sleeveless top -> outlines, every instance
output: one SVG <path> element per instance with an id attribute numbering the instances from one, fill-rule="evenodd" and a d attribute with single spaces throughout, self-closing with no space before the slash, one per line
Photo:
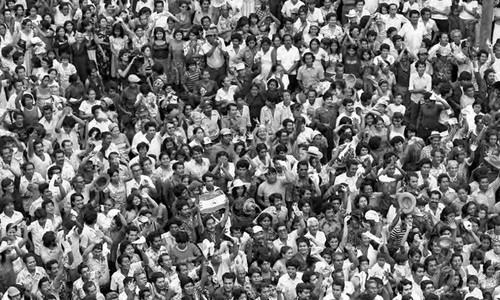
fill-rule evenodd
<path id="1" fill-rule="evenodd" d="M 153 58 L 156 59 L 163 60 L 168 59 L 168 51 L 169 45 L 166 41 L 163 45 L 158 45 L 158 44 L 154 42 L 153 45 Z"/>
<path id="2" fill-rule="evenodd" d="M 24 106 L 22 111 L 24 116 L 25 123 L 25 126 L 33 126 L 37 124 L 40 117 L 41 117 L 40 112 L 37 106 L 35 106 L 30 110 L 29 110 L 26 108 Z"/>

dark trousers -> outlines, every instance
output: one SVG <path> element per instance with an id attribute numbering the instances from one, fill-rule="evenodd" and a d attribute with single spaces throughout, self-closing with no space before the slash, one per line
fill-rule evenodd
<path id="1" fill-rule="evenodd" d="M 440 32 L 449 32 L 449 24 L 448 20 L 442 20 L 432 19 L 435 21 L 438 28 Z"/>

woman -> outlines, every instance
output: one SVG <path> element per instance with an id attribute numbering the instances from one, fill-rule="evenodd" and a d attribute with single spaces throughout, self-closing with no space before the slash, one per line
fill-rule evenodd
<path id="1" fill-rule="evenodd" d="M 41 257 L 42 261 L 44 264 L 51 260 L 58 260 L 61 255 L 62 257 L 63 252 L 60 246 L 58 246 L 56 238 L 56 235 L 54 231 L 48 231 L 42 236 L 43 243 L 40 249 L 41 253 Z"/>
<path id="2" fill-rule="evenodd" d="M 203 40 L 199 39 L 200 35 L 200 34 L 197 28 L 193 28 L 189 31 L 188 36 L 189 40 L 184 44 L 184 53 L 186 60 L 187 61 L 191 60 L 195 55 L 198 56 L 202 54 L 202 52 L 201 48 L 203 44 Z"/>
<path id="3" fill-rule="evenodd" d="M 123 58 L 123 51 L 126 47 L 129 41 L 128 36 L 126 36 L 122 26 L 119 24 L 114 24 L 112 31 L 111 36 L 109 36 L 109 42 L 112 55 L 111 58 L 111 77 L 117 77 L 119 68 L 120 62 Z M 119 78 L 123 79 L 124 77 L 122 74 Z M 128 51 L 125 52 L 128 53 Z"/>
<path id="4" fill-rule="evenodd" d="M 15 45 L 20 52 L 24 53 L 24 60 L 25 64 L 24 65 L 26 69 L 26 74 L 31 74 L 31 62 L 32 54 L 31 41 L 34 37 L 33 24 L 30 19 L 27 18 L 22 20 L 21 25 L 21 30 L 13 35 L 13 45 Z"/>
<path id="5" fill-rule="evenodd" d="M 254 59 L 254 63 L 260 68 L 260 72 L 261 78 L 265 83 L 269 77 L 272 66 L 276 64 L 276 53 L 272 51 L 271 46 L 271 40 L 265 36 L 261 41 L 261 49 L 256 54 Z"/>
<path id="6" fill-rule="evenodd" d="M 8 45 L 11 45 L 13 40 L 12 41 L 12 36 L 10 32 L 5 24 L 0 24 L 0 49 Z"/>
<path id="7" fill-rule="evenodd" d="M 135 28 L 135 32 L 130 29 L 123 21 L 124 20 L 120 20 L 119 22 L 127 35 L 129 36 L 129 38 L 132 42 L 132 48 L 135 50 L 139 50 L 145 45 L 148 43 L 151 32 L 151 31 L 155 26 L 155 22 L 153 22 L 152 26 L 148 26 L 148 28 L 147 29 L 142 26 L 143 25 L 139 25 Z"/>
<path id="8" fill-rule="evenodd" d="M 169 46 L 169 62 L 173 76 L 173 83 L 177 85 L 181 83 L 185 68 L 184 44 L 182 31 L 178 30 L 175 30 L 173 35 L 174 39 L 171 42 Z"/>
<path id="9" fill-rule="evenodd" d="M 68 54 L 72 51 L 71 50 L 70 44 L 63 26 L 56 28 L 54 41 L 53 48 L 56 52 L 57 57 L 60 61 L 62 55 L 64 54 Z"/>
<path id="10" fill-rule="evenodd" d="M 107 18 L 101 16 L 98 21 L 95 32 L 95 41 L 97 45 L 97 50 L 96 55 L 97 65 L 101 76 L 106 79 L 111 75 L 111 55 L 109 34 Z"/>
<path id="11" fill-rule="evenodd" d="M 89 70 L 90 72 L 85 82 L 85 87 L 87 90 L 92 89 L 96 92 L 96 99 L 100 99 L 103 97 L 104 93 L 104 85 L 103 80 L 100 74 L 99 73 L 97 65 L 93 65 L 91 62 Z"/>
<path id="12" fill-rule="evenodd" d="M 155 182 L 158 181 L 162 183 L 163 184 L 165 184 L 169 178 L 173 175 L 173 172 L 170 159 L 168 153 L 164 152 L 162 152 L 159 157 L 160 165 L 156 169 L 153 174 L 153 178 Z"/>
<path id="13" fill-rule="evenodd" d="M 126 198 L 126 204 L 124 209 L 122 210 L 127 224 L 131 223 L 138 215 L 140 211 L 141 210 L 147 206 L 148 205 L 144 205 L 142 198 L 145 194 L 140 194 L 137 190 L 133 192 Z"/>
<path id="14" fill-rule="evenodd" d="M 188 146 L 192 147 L 197 145 L 199 146 L 203 146 L 204 140 L 205 136 L 206 137 L 204 128 L 202 127 L 197 127 L 193 129 L 193 134 L 190 138 L 192 139 Z"/>
<path id="15" fill-rule="evenodd" d="M 381 138 L 381 142 L 379 150 L 380 149 L 389 149 L 388 134 L 388 130 L 386 127 L 382 118 L 376 115 L 375 120 L 375 124 L 369 128 L 367 130 L 367 138 L 366 142 L 368 142 L 371 137 L 375 137 L 376 136 Z"/>
<path id="16" fill-rule="evenodd" d="M 71 44 L 71 48 L 72 60 L 73 64 L 76 68 L 81 81 L 84 82 L 86 81 L 88 74 L 88 69 L 90 61 L 88 55 L 87 43 L 84 36 L 80 31 L 75 34 L 75 43 Z"/>
<path id="17" fill-rule="evenodd" d="M 264 238 L 267 240 L 274 240 L 276 237 L 276 233 L 272 225 L 272 220 L 273 220 L 272 216 L 268 213 L 264 212 L 262 212 L 255 220 L 258 225 L 261 226 L 264 231 Z"/>
<path id="18" fill-rule="evenodd" d="M 175 16 L 178 20 L 178 25 L 179 31 L 180 29 L 183 34 L 183 36 L 186 36 L 192 25 L 192 15 L 190 11 L 189 3 L 186 1 L 180 1 L 179 4 L 180 12 L 176 15 Z M 175 39 L 175 35 L 174 33 L 174 37 Z"/>
<path id="19" fill-rule="evenodd" d="M 286 264 L 293 256 L 293 249 L 289 246 L 282 246 L 280 252 L 280 256 L 278 260 L 275 263 L 273 267 L 274 271 L 278 272 L 280 277 L 286 274 L 287 274 L 287 269 Z M 282 229 L 286 231 L 286 227 L 282 227 L 284 228 Z M 278 231 L 280 230 L 279 228 Z"/>
<path id="20" fill-rule="evenodd" d="M 112 136 L 112 142 L 116 147 L 117 148 L 120 155 L 120 156 L 126 160 L 128 160 L 128 155 L 131 149 L 130 143 L 125 134 L 120 132 L 120 130 L 118 124 L 114 123 L 113 123 L 109 125 L 110 134 L 111 132 Z"/>
<path id="21" fill-rule="evenodd" d="M 320 46 L 320 41 L 318 38 L 314 38 L 312 39 L 311 39 L 308 45 L 309 48 L 304 51 L 304 53 L 310 52 L 314 55 L 315 59 L 313 63 L 313 67 L 322 69 L 327 65 L 329 57 L 327 52 L 322 48 Z"/>
<path id="22" fill-rule="evenodd" d="M 75 44 L 75 35 L 76 33 L 73 21 L 69 20 L 64 23 L 64 25 L 65 33 L 68 38 L 68 41 L 71 46 L 74 42 Z"/>
<path id="23" fill-rule="evenodd" d="M 480 273 L 478 277 L 479 281 L 479 286 L 483 294 L 489 294 L 491 295 L 499 283 L 499 279 L 500 275 L 499 272 L 490 259 L 483 264 L 483 272 Z"/>
<path id="24" fill-rule="evenodd" d="M 82 103 L 84 98 L 87 98 L 85 88 L 78 75 L 77 74 L 73 74 L 69 76 L 68 82 L 71 84 L 66 88 L 65 95 L 66 99 L 68 99 L 67 105 L 72 108 L 74 112 L 78 112 L 77 115 L 78 117 L 80 112 L 79 108 Z"/>
<path id="25" fill-rule="evenodd" d="M 159 64 L 163 67 L 163 70 L 168 70 L 169 68 L 168 62 L 169 56 L 169 45 L 166 40 L 166 35 L 164 29 L 160 27 L 156 27 L 153 32 L 152 40 L 153 38 L 152 47 L 152 56 L 155 62 Z"/>
<path id="26" fill-rule="evenodd" d="M 25 246 L 29 239 L 25 224 L 24 222 L 8 223 L 6 229 L 6 236 L 3 237 L 0 246 L 0 251 L 3 255 L 2 260 L 9 256 L 13 260 L 9 262 L 12 266 L 14 273 L 17 274 L 24 268 L 21 257 L 29 252 Z M 23 233 L 22 237 L 18 235 L 20 231 Z"/>
<path id="27" fill-rule="evenodd" d="M 114 208 L 120 211 L 124 210 L 126 197 L 126 188 L 124 182 L 120 178 L 119 170 L 115 169 L 110 169 L 106 172 L 110 178 L 110 184 L 102 191 L 113 201 L 114 205 L 113 209 Z"/>
<path id="28" fill-rule="evenodd" d="M 125 48 L 120 50 L 117 59 L 118 59 L 116 71 L 116 76 L 122 87 L 126 87 L 130 84 L 127 79 L 130 74 L 137 74 L 137 68 L 135 62 L 138 56 L 134 56 L 131 60 L 130 57 L 130 53 L 128 49 Z"/>
<path id="29" fill-rule="evenodd" d="M 94 27 L 93 23 L 89 20 L 84 20 L 81 25 L 84 31 L 82 32 L 86 45 L 87 51 L 87 55 L 90 61 L 93 61 L 95 65 L 94 65 L 96 68 L 98 64 L 97 59 L 96 53 L 97 50 L 96 35 L 94 32 Z"/>
<path id="30" fill-rule="evenodd" d="M 319 27 L 315 25 L 311 25 L 307 34 L 304 34 L 303 38 L 303 42 L 302 44 L 304 48 L 310 47 L 310 44 L 313 39 L 317 39 L 319 42 L 323 37 L 321 33 L 320 35 L 320 29 Z"/>
<path id="31" fill-rule="evenodd" d="M 260 113 L 261 109 L 265 106 L 265 100 L 263 96 L 260 92 L 260 88 L 258 84 L 253 84 L 250 90 L 250 94 L 246 96 L 246 102 L 248 105 L 250 112 L 250 119 L 253 127 L 257 124 L 255 120 L 259 120 L 260 118 Z"/>
<path id="32" fill-rule="evenodd" d="M 245 63 L 245 67 L 251 72 L 255 69 L 254 64 L 255 59 L 254 59 L 258 51 L 260 51 L 259 46 L 258 48 L 256 37 L 252 35 L 250 35 L 245 39 L 245 43 L 246 45 L 245 50 L 243 58 L 243 62 Z"/>
<path id="33" fill-rule="evenodd" d="M 297 270 L 297 271 L 302 272 L 306 271 L 309 268 L 313 266 L 316 261 L 311 255 L 310 245 L 310 241 L 307 238 L 303 237 L 299 237 L 296 242 L 298 251 L 293 257 L 292 259 L 297 260 L 300 264 L 298 269 Z"/>
<path id="34" fill-rule="evenodd" d="M 395 112 L 392 117 L 392 121 L 391 124 L 388 129 L 389 131 L 389 140 L 392 140 L 394 137 L 399 136 L 404 138 L 404 134 L 406 126 L 404 125 L 403 124 L 403 115 L 399 112 Z"/>
<path id="35" fill-rule="evenodd" d="M 229 102 L 234 102 L 234 95 L 239 91 L 240 87 L 240 83 L 237 81 L 237 85 L 232 84 L 231 78 L 229 76 L 224 78 L 222 83 L 222 87 L 218 90 L 217 91 L 215 99 L 215 107 L 217 108 L 226 107 Z"/>
<path id="36" fill-rule="evenodd" d="M 89 121 L 94 118 L 94 116 L 92 112 L 92 107 L 96 106 L 96 105 L 100 106 L 101 105 L 101 101 L 96 99 L 96 91 L 92 89 L 88 89 L 88 97 L 86 100 L 82 101 L 79 107 L 79 117 L 84 120 L 88 120 Z"/>
<path id="37" fill-rule="evenodd" d="M 176 238 L 176 245 L 171 248 L 170 254 L 174 265 L 177 265 L 181 263 L 187 263 L 189 271 L 195 267 L 195 263 L 199 262 L 202 257 L 202 254 L 197 246 L 189 241 L 189 237 L 187 233 L 183 231 L 178 231 Z"/>

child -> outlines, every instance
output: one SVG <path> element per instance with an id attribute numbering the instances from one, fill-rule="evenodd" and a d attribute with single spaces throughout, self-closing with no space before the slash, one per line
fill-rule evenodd
<path id="1" fill-rule="evenodd" d="M 478 286 L 478 277 L 475 275 L 468 275 L 467 278 L 467 288 L 465 289 L 466 293 L 464 299 L 466 299 L 469 297 L 473 297 L 479 299 L 483 299 L 483 295 L 481 291 Z"/>
<path id="2" fill-rule="evenodd" d="M 159 123 L 160 123 L 158 107 L 156 103 L 156 98 L 155 94 L 152 93 L 150 87 L 147 83 L 145 83 L 140 85 L 140 93 L 137 95 L 135 104 L 133 104 L 137 107 L 141 105 L 145 106 L 147 109 L 150 117 L 154 119 Z"/>
<path id="3" fill-rule="evenodd" d="M 476 100 L 473 104 L 468 106 L 461 109 L 461 118 L 467 123 L 469 130 L 469 132 L 474 132 L 476 129 L 476 124 L 475 120 L 476 116 L 484 114 L 481 112 L 482 106 L 482 104 L 480 100 Z"/>
<path id="4" fill-rule="evenodd" d="M 185 73 L 184 78 L 183 86 L 185 91 L 189 94 L 189 93 L 193 93 L 193 89 L 196 82 L 200 80 L 200 76 L 201 74 L 196 61 L 192 59 L 187 61 L 187 69 Z"/>
<path id="5" fill-rule="evenodd" d="M 384 285 L 388 284 L 388 279 L 386 275 L 387 273 L 391 271 L 391 269 L 390 265 L 386 261 L 386 254 L 380 251 L 377 255 L 377 263 L 368 270 L 369 277 L 377 277 L 381 279 Z"/>
<path id="6" fill-rule="evenodd" d="M 401 93 L 397 93 L 394 97 L 394 103 L 389 104 L 388 107 L 387 111 L 387 115 L 392 119 L 393 116 L 395 112 L 400 112 L 404 117 L 406 109 L 407 108 L 403 105 L 402 104 L 403 100 L 403 96 Z"/>

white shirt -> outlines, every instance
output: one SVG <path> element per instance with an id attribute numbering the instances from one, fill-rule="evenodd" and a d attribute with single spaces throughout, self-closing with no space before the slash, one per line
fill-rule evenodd
<path id="1" fill-rule="evenodd" d="M 424 36 L 427 34 L 427 30 L 423 24 L 424 23 L 418 23 L 416 28 L 409 22 L 404 24 L 399 31 L 399 35 L 403 37 L 404 41 L 407 46 L 409 51 L 416 56 L 421 46 L 422 41 Z"/>
<path id="2" fill-rule="evenodd" d="M 289 70 L 294 64 L 300 61 L 300 55 L 299 51 L 296 47 L 292 45 L 290 49 L 286 49 L 284 45 L 281 45 L 277 50 L 277 61 L 279 61 L 285 70 Z M 296 75 L 297 73 L 297 67 L 294 71 L 289 74 L 290 75 Z"/>
<path id="3" fill-rule="evenodd" d="M 450 0 L 430 0 L 428 4 L 429 7 L 432 7 L 440 10 L 444 10 L 447 8 L 451 8 L 452 4 L 452 1 Z M 448 18 L 448 16 L 446 15 L 434 12 L 433 14 L 432 12 L 432 18 L 435 20 L 447 20 Z"/>
<path id="4" fill-rule="evenodd" d="M 156 132 L 154 137 L 153 137 L 151 141 L 148 140 L 143 132 L 139 131 L 134 135 L 131 147 L 133 152 L 137 154 L 138 153 L 137 146 L 139 143 L 143 142 L 150 146 L 149 147 L 148 154 L 152 154 L 158 159 L 161 152 L 161 145 L 163 140 L 159 132 Z"/>
<path id="5" fill-rule="evenodd" d="M 292 17 L 292 10 L 296 9 L 298 10 L 301 6 L 305 5 L 302 1 L 298 1 L 294 4 L 291 0 L 286 0 L 288 1 L 285 1 L 281 10 L 281 11 L 283 15 L 288 17 Z"/>

